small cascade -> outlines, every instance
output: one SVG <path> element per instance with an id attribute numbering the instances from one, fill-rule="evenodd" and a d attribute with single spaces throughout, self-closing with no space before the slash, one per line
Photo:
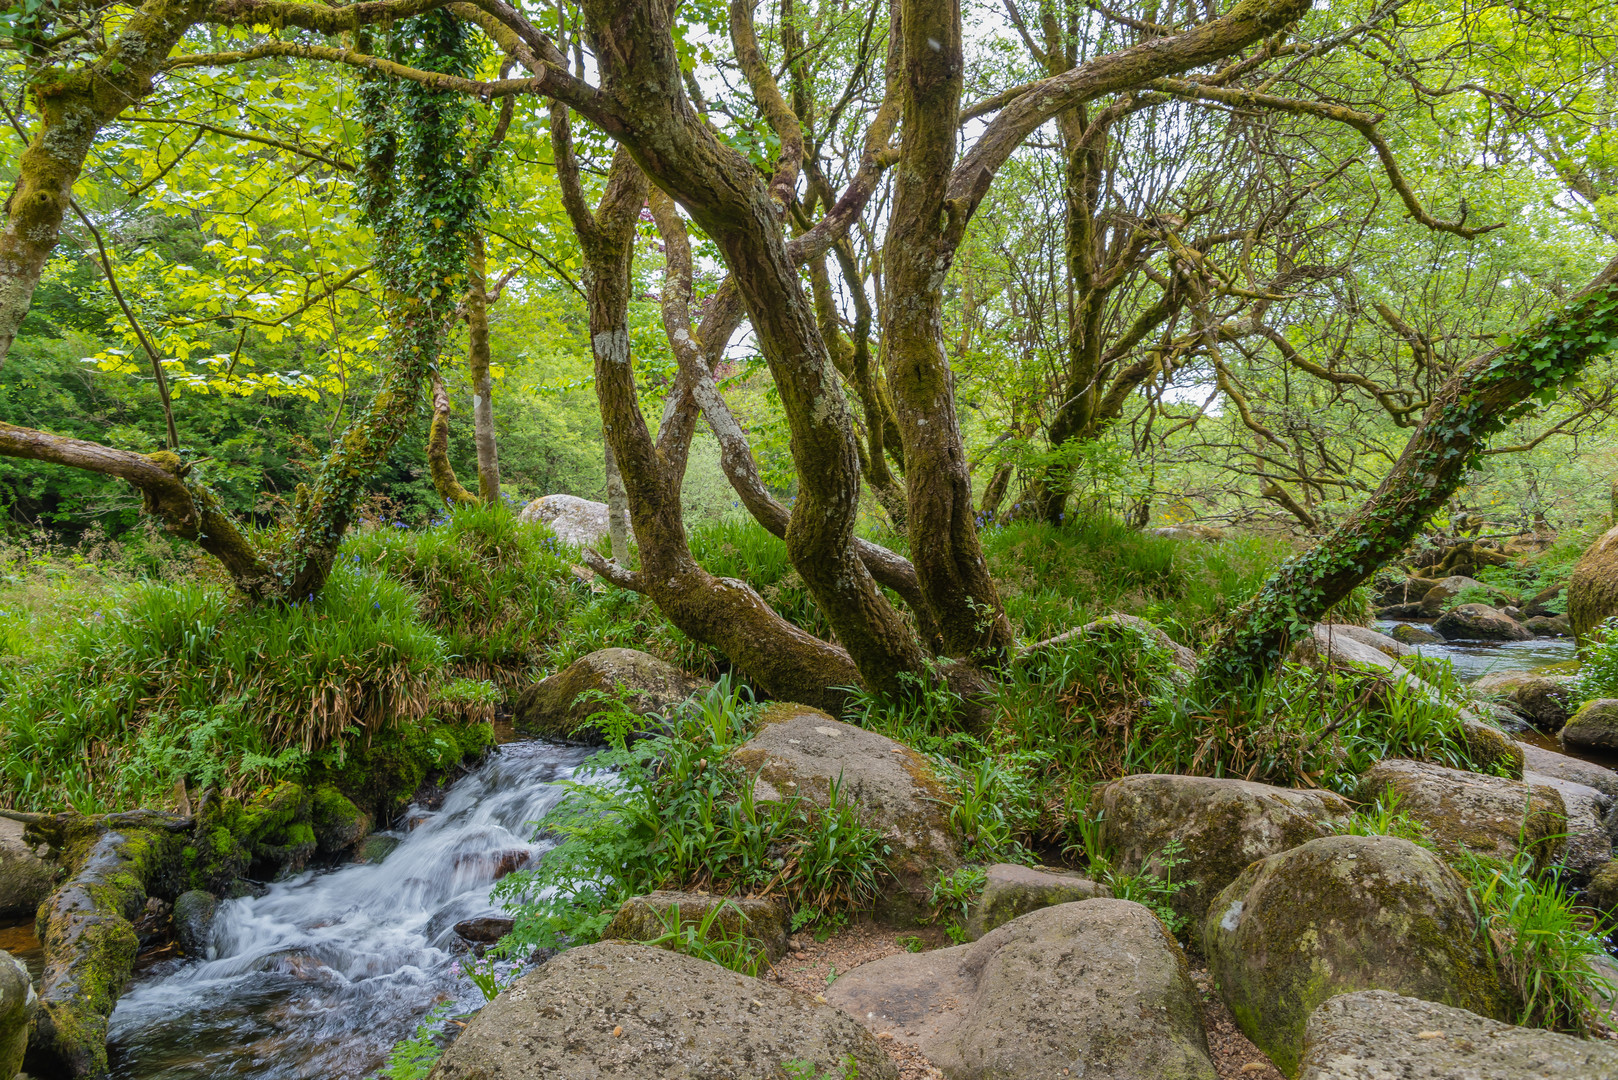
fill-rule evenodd
<path id="1" fill-rule="evenodd" d="M 449 788 L 437 810 L 413 806 L 404 819 L 411 826 L 383 861 L 303 873 L 271 885 L 263 895 L 222 903 L 211 933 L 207 960 L 165 961 L 144 974 L 124 995 L 112 1017 L 109 1038 L 114 1076 L 121 1080 L 363 1078 L 380 1068 L 390 1047 L 409 1034 L 435 1004 L 448 1000 L 456 1013 L 480 1006 L 482 996 L 459 971 L 466 953 L 452 927 L 461 920 L 500 913 L 490 905 L 490 889 L 501 874 L 535 859 L 554 844 L 532 841 L 533 826 L 566 792 L 561 782 L 571 777 L 591 751 L 537 742 L 507 744 Z"/>

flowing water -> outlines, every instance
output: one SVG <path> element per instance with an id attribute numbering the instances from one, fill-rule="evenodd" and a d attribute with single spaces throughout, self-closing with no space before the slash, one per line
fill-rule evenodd
<path id="1" fill-rule="evenodd" d="M 1508 642 L 1460 641 L 1415 646 L 1424 657 L 1446 659 L 1451 662 L 1458 678 L 1463 682 L 1471 682 L 1487 674 L 1538 669 L 1571 663 L 1576 660 L 1575 644 L 1572 638 L 1536 638 L 1528 641 Z M 1379 621 L 1374 628 L 1386 634 L 1399 623 L 1391 621 Z"/>
<path id="2" fill-rule="evenodd" d="M 532 827 L 565 793 L 559 782 L 571 777 L 591 751 L 537 742 L 507 744 L 451 787 L 436 811 L 414 807 L 405 818 L 415 825 L 383 861 L 301 874 L 273 884 L 264 895 L 221 904 L 205 961 L 165 961 L 145 973 L 117 1003 L 109 1035 L 114 1077 L 124 1080 L 221 1080 L 234 1077 L 351 1080 L 379 1069 L 390 1046 L 410 1033 L 436 1002 L 449 1000 L 457 1013 L 480 1006 L 482 996 L 458 970 L 465 953 L 452 928 L 459 920 L 497 913 L 488 900 L 502 862 L 538 857 L 551 843 L 531 841 Z"/>

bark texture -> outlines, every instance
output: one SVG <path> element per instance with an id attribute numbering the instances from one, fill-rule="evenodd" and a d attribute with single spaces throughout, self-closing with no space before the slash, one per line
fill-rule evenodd
<path id="1" fill-rule="evenodd" d="M 1618 329 L 1618 263 L 1617 259 L 1561 312 L 1524 334 L 1515 344 L 1473 360 L 1441 389 L 1392 470 L 1365 504 L 1309 551 L 1287 562 L 1232 618 L 1228 629 L 1205 655 L 1198 676 L 1213 689 L 1232 687 L 1261 677 L 1281 659 L 1291 638 L 1302 635 L 1333 606 L 1401 552 L 1427 521 L 1461 485 L 1490 438 L 1575 377 L 1590 360 L 1608 351 Z"/>

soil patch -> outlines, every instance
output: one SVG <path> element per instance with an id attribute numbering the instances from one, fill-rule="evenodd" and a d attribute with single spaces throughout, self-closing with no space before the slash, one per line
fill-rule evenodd
<path id="1" fill-rule="evenodd" d="M 908 950 L 900 941 L 907 941 L 912 951 L 926 951 L 954 944 L 940 928 L 902 929 L 874 922 L 859 922 L 840 928 L 822 942 L 806 931 L 793 935 L 788 954 L 762 977 L 814 996 L 823 996 L 826 987 L 837 978 L 860 965 Z M 944 1080 L 943 1075 L 920 1051 L 895 1039 L 888 1033 L 878 1031 L 877 1036 L 897 1066 L 901 1080 Z"/>

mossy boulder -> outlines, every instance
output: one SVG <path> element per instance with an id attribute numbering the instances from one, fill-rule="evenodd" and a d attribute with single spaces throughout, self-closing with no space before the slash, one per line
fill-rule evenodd
<path id="1" fill-rule="evenodd" d="M 1510 1016 L 1514 1002 L 1500 978 L 1471 906 L 1464 882 L 1432 853 L 1408 841 L 1392 837 L 1343 835 L 1320 838 L 1252 864 L 1216 898 L 1205 917 L 1202 937 L 1211 972 L 1240 1029 L 1289 1076 L 1297 1075 L 1308 1018 L 1320 1004 L 1335 995 L 1365 989 L 1386 989 L 1502 1019 Z"/>
<path id="2" fill-rule="evenodd" d="M 1606 619 L 1618 614 L 1618 527 L 1614 527 L 1595 541 L 1575 565 L 1566 587 L 1568 617 L 1574 634 L 1581 639 L 1589 635 Z"/>
<path id="3" fill-rule="evenodd" d="M 494 745 L 493 727 L 487 723 L 455 723 L 427 720 L 419 723 L 403 724 L 371 734 L 367 740 L 349 745 L 339 764 L 327 764 L 312 770 L 305 781 L 316 788 L 330 783 L 362 810 L 370 813 L 374 822 L 390 822 L 428 782 L 451 773 L 464 763 L 476 759 Z"/>
<path id="4" fill-rule="evenodd" d="M 840 1076 L 846 1059 L 852 1058 L 860 1080 L 897 1080 L 896 1067 L 876 1038 L 847 1013 L 813 997 L 685 955 L 642 945 L 602 942 L 565 951 L 503 991 L 472 1020 L 435 1065 L 429 1080 L 562 1080 L 566 1078 L 777 1080 L 788 1075 L 782 1065 L 794 1061 L 808 1065 L 810 1076 Z"/>
<path id="5" fill-rule="evenodd" d="M 1566 723 L 1557 736 L 1564 747 L 1572 747 L 1585 750 L 1618 751 L 1618 699 L 1594 699 L 1583 704 Z"/>
<path id="6" fill-rule="evenodd" d="M 185 892 L 176 898 L 173 906 L 172 921 L 176 944 L 181 955 L 193 958 L 206 958 L 208 941 L 219 906 L 218 898 L 206 891 L 193 889 Z"/>
<path id="7" fill-rule="evenodd" d="M 54 887 L 58 874 L 57 867 L 38 854 L 33 846 L 24 840 L 22 824 L 8 819 L 0 819 L 0 917 L 31 915 Z"/>
<path id="8" fill-rule="evenodd" d="M 765 898 L 728 897 L 668 890 L 658 890 L 644 896 L 634 897 L 620 906 L 612 921 L 602 933 L 602 939 L 620 939 L 643 942 L 662 936 L 676 918 L 681 926 L 696 925 L 717 908 L 723 908 L 714 918 L 713 925 L 727 935 L 743 934 L 757 941 L 772 961 L 780 959 L 787 951 L 790 916 L 779 903 Z"/>
<path id="9" fill-rule="evenodd" d="M 1546 675 L 1541 673 L 1519 671 L 1485 675 L 1474 682 L 1474 689 L 1491 695 L 1508 704 L 1513 711 L 1528 719 L 1539 729 L 1551 734 L 1557 733 L 1567 721 L 1576 705 L 1576 680 L 1568 676 Z"/>
<path id="10" fill-rule="evenodd" d="M 1618 862 L 1610 862 L 1596 872 L 1581 894 L 1581 900 L 1590 907 L 1612 916 L 1618 916 Z"/>
<path id="11" fill-rule="evenodd" d="M 1362 801 L 1373 801 L 1390 789 L 1399 797 L 1399 806 L 1425 827 L 1430 838 L 1441 847 L 1453 851 L 1463 848 L 1484 855 L 1508 859 L 1521 850 L 1531 850 L 1541 868 L 1555 861 L 1564 850 L 1567 809 L 1560 793 L 1554 786 L 1485 775 L 1407 759 L 1385 759 L 1362 775 L 1357 794 Z"/>
<path id="12" fill-rule="evenodd" d="M 1349 816 L 1351 805 L 1335 794 L 1317 790 L 1294 790 L 1234 779 L 1159 774 L 1140 774 L 1115 780 L 1100 790 L 1100 842 L 1117 870 L 1130 875 L 1149 872 L 1187 884 L 1169 899 L 1170 907 L 1192 924 L 1193 939 L 1200 933 L 1200 922 L 1212 899 L 1254 861 L 1331 833 L 1333 822 Z M 1170 871 L 1164 864 L 1166 850 L 1177 841 L 1181 864 Z"/>
<path id="13" fill-rule="evenodd" d="M 1447 640 L 1519 641 L 1533 639 L 1534 633 L 1500 610 L 1481 603 L 1470 603 L 1461 605 L 1441 615 L 1433 625 L 1435 631 Z"/>
<path id="14" fill-rule="evenodd" d="M 1439 580 L 1421 598 L 1423 613 L 1429 617 L 1438 616 L 1457 595 L 1470 589 L 1474 594 L 1487 594 L 1495 601 L 1502 604 L 1512 603 L 1512 597 L 1472 577 L 1461 575 L 1452 575 Z"/>
<path id="15" fill-rule="evenodd" d="M 176 834 L 161 828 L 110 828 L 83 818 L 64 848 L 74 875 L 41 906 L 39 924 L 46 960 L 39 995 L 40 1003 L 24 1064 L 29 1074 L 53 1077 L 99 1076 L 107 1071 L 106 1035 L 108 1018 L 132 972 L 140 940 L 133 923 L 147 902 L 148 891 L 161 892 L 173 887 L 179 862 L 180 840 Z"/>
<path id="16" fill-rule="evenodd" d="M 358 807 L 332 784 L 317 787 L 312 793 L 310 806 L 311 824 L 319 850 L 326 853 L 341 852 L 353 847 L 369 834 L 373 826 L 371 813 Z"/>
<path id="17" fill-rule="evenodd" d="M 1402 622 L 1390 629 L 1389 636 L 1400 643 L 1412 646 L 1443 643 L 1445 639 L 1424 626 L 1408 622 Z"/>
<path id="18" fill-rule="evenodd" d="M 705 685 L 665 661 L 634 649 L 608 648 L 588 654 L 561 671 L 520 692 L 513 703 L 513 722 L 522 733 L 566 741 L 576 741 L 599 745 L 605 741 L 601 728 L 587 723 L 589 717 L 609 706 L 609 700 L 623 695 L 623 704 L 634 716 L 643 717 L 668 710 Z M 658 726 L 649 722 L 648 731 Z"/>
<path id="19" fill-rule="evenodd" d="M 0 1080 L 11 1080 L 21 1069 L 28 1040 L 30 1023 L 38 1008 L 38 1000 L 25 966 L 8 953 L 0 951 Z"/>
<path id="20" fill-rule="evenodd" d="M 1557 861 L 1566 884 L 1577 888 L 1588 882 L 1593 874 L 1613 859 L 1613 842 L 1604 823 L 1614 806 L 1614 799 L 1602 791 L 1574 781 L 1530 771 L 1525 773 L 1524 781 L 1536 789 L 1544 787 L 1554 788 L 1562 799 L 1566 816 L 1561 830 L 1565 835 Z"/>
<path id="21" fill-rule="evenodd" d="M 971 940 L 976 940 L 995 928 L 1032 911 L 1061 904 L 1096 898 L 1112 898 L 1109 888 L 1074 872 L 1046 867 L 1030 867 L 1014 864 L 994 864 L 987 869 L 982 894 L 966 925 L 966 932 Z"/>
<path id="22" fill-rule="evenodd" d="M 878 1031 L 917 1046 L 948 1077 L 976 1080 L 1081 1077 L 1087 1080 L 1212 1080 L 1216 1078 L 1186 958 L 1160 921 L 1141 904 L 1115 899 L 1094 899 L 1039 909 L 996 928 L 975 943 L 929 952 L 889 956 L 854 968 L 827 988 L 826 998 Z"/>
<path id="23" fill-rule="evenodd" d="M 756 734 L 734 753 L 734 761 L 754 777 L 754 795 L 760 802 L 800 796 L 821 807 L 828 804 L 831 786 L 837 784 L 843 798 L 857 806 L 862 821 L 881 832 L 891 848 L 888 865 L 893 877 L 878 904 L 879 913 L 900 922 L 919 921 L 929 914 L 933 886 L 940 876 L 961 866 L 959 848 L 948 822 L 949 795 L 924 756 L 894 740 L 836 720 L 819 710 L 797 704 L 775 703 L 763 711 Z"/>
<path id="24" fill-rule="evenodd" d="M 1339 995 L 1319 1006 L 1308 1022 L 1300 1080 L 1510 1080 L 1551 1077 L 1586 1080 L 1618 1080 L 1618 1048 L 1606 1040 L 1578 1038 L 1540 1029 L 1513 1026 L 1457 1008 L 1378 990 Z"/>

